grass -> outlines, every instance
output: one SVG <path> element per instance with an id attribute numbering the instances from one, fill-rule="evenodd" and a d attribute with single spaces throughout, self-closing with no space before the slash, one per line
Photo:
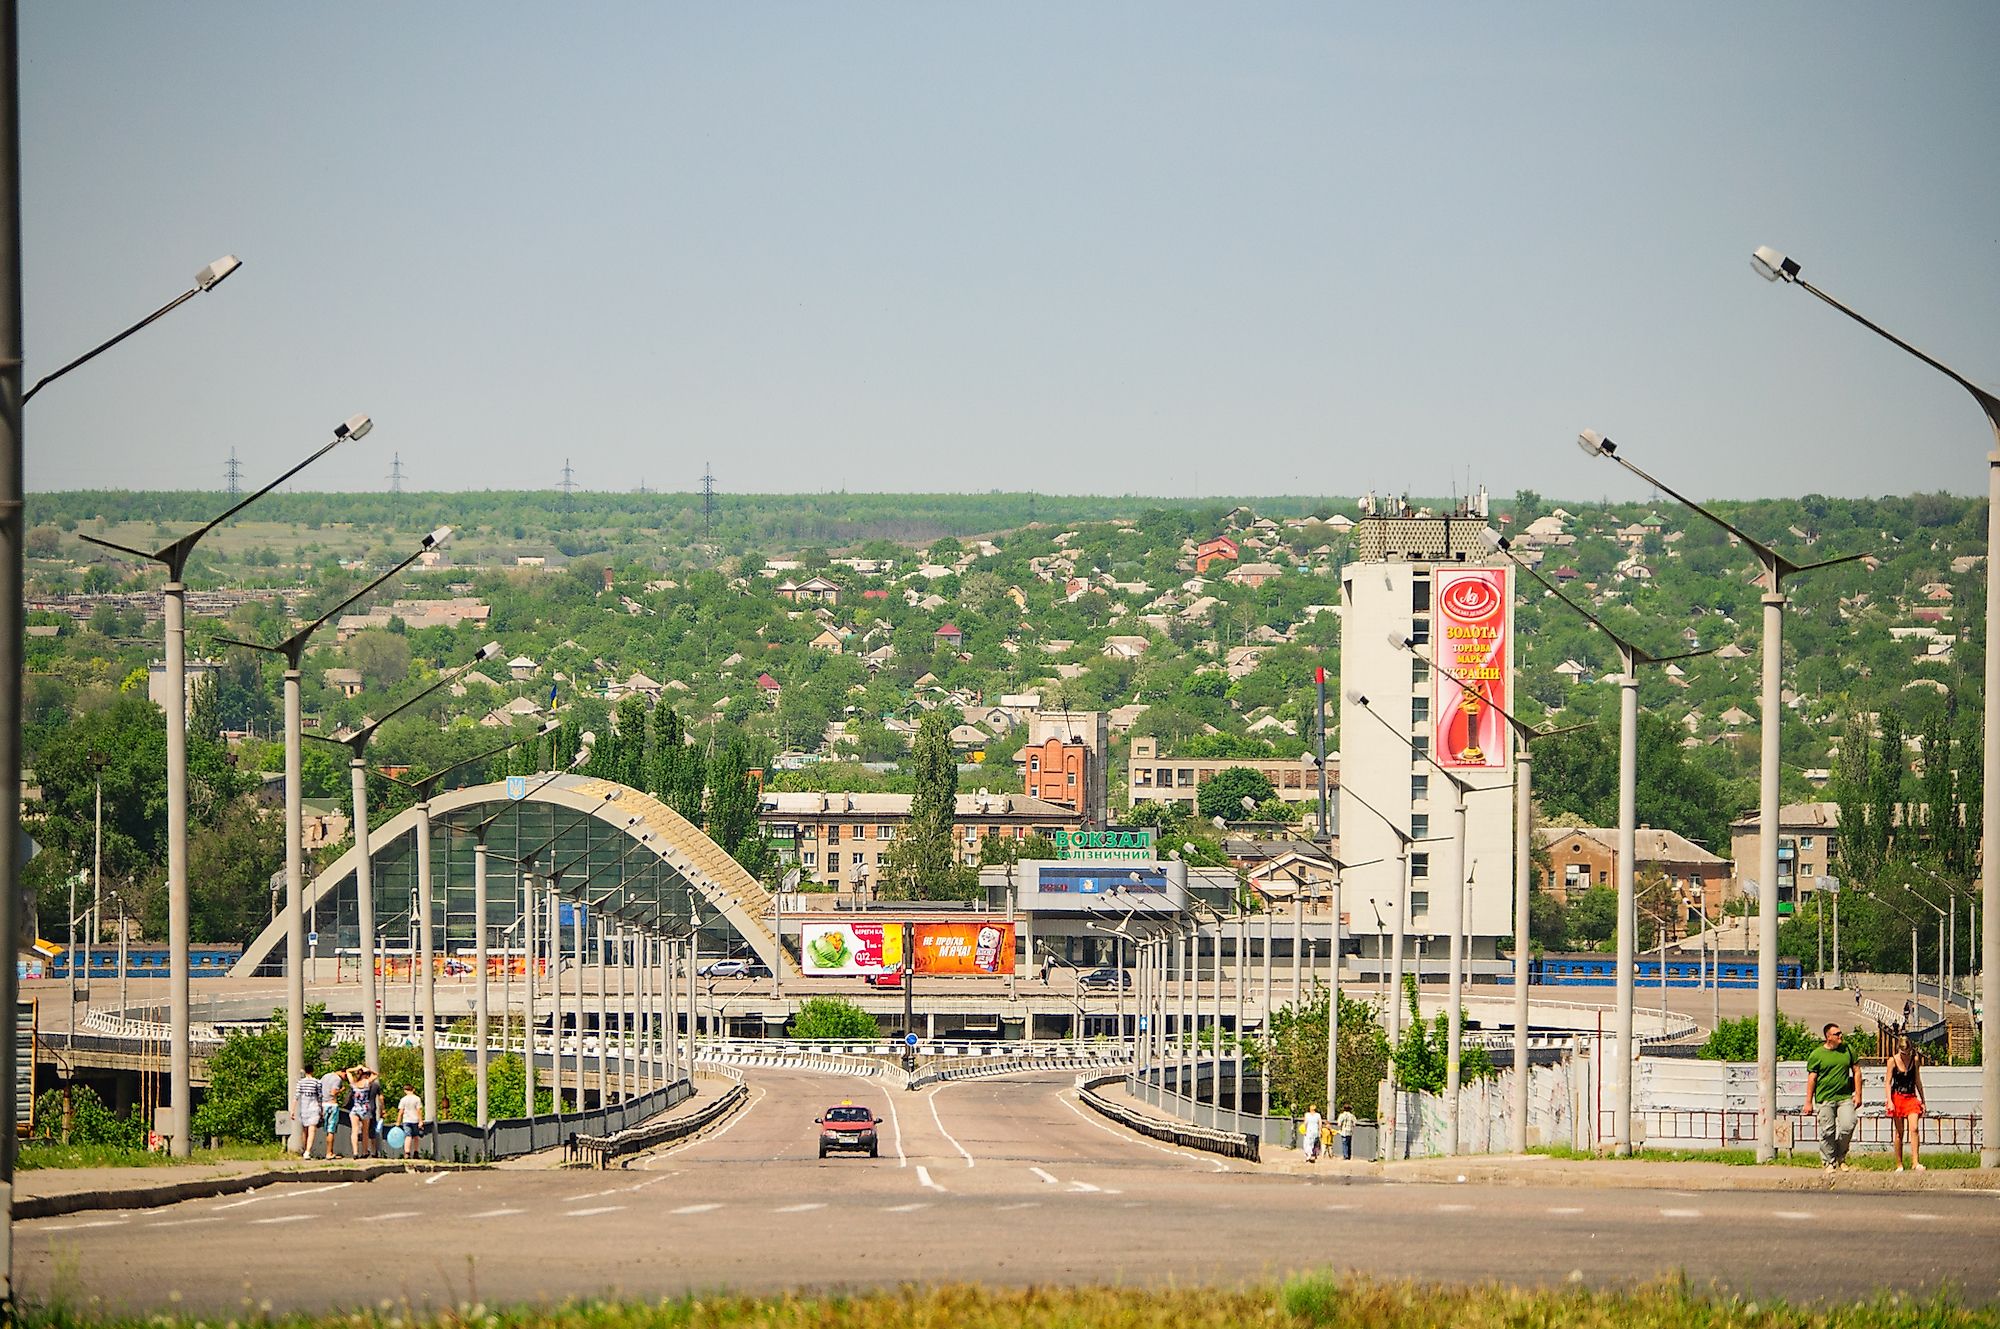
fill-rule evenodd
<path id="1" fill-rule="evenodd" d="M 944 1286 L 856 1296 L 706 1297 L 644 1302 L 573 1302 L 554 1307 L 490 1307 L 471 1303 L 447 1312 L 427 1313 L 385 1302 L 377 1309 L 321 1316 L 274 1316 L 247 1309 L 241 1320 L 282 1329 L 658 1329 L 1059 1329 L 1106 1325 L 1123 1329 L 1215 1329 L 1246 1325 L 1351 1329 L 1518 1329 L 1599 1329 L 1638 1325 L 1653 1329 L 1767 1329 L 1989 1329 L 2000 1324 L 1994 1310 L 1965 1309 L 1942 1297 L 1919 1300 L 1890 1296 L 1867 1303 L 1810 1308 L 1704 1296 L 1679 1283 L 1663 1283 L 1618 1293 L 1581 1289 L 1448 1288 L 1321 1275 L 1301 1276 L 1276 1287 L 1148 1291 L 1107 1288 L 989 1289 L 973 1286 Z M 161 1316 L 104 1318 L 60 1304 L 22 1307 L 18 1322 L 32 1329 L 192 1326 L 193 1318 Z"/>
<path id="2" fill-rule="evenodd" d="M 226 1144 L 214 1149 L 199 1149 L 184 1159 L 160 1153 L 111 1145 L 65 1144 L 31 1141 L 22 1144 L 17 1156 L 17 1168 L 21 1170 L 99 1167 L 164 1167 L 208 1164 L 239 1160 L 283 1160 L 287 1154 L 280 1143 Z"/>
<path id="3" fill-rule="evenodd" d="M 1642 1148 L 1632 1154 L 1631 1161 L 1676 1162 L 1709 1162 L 1735 1166 L 1756 1166 L 1755 1153 L 1748 1149 L 1656 1150 Z M 1920 1155 L 1927 1169 L 1970 1169 L 1978 1166 L 1978 1154 L 1968 1152 L 1954 1152 L 1926 1148 Z M 1576 1149 L 1567 1146 L 1539 1146 L 1529 1149 L 1530 1153 L 1568 1160 L 1597 1161 L 1610 1158 L 1610 1154 Z M 1888 1153 L 1854 1153 L 1848 1158 L 1853 1170 L 1889 1172 L 1894 1169 L 1894 1156 Z M 1788 1153 L 1780 1152 L 1773 1161 L 1778 1166 L 1817 1169 L 1820 1163 L 1815 1145 Z"/>

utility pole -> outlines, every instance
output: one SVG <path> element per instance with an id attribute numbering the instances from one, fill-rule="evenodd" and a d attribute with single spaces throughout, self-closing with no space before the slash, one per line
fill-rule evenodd
<path id="1" fill-rule="evenodd" d="M 711 468 L 706 464 L 702 481 L 704 535 L 705 542 L 711 537 L 714 511 L 714 479 Z"/>
<path id="2" fill-rule="evenodd" d="M 21 832 L 19 824 L 20 758 L 20 689 L 23 661 L 23 499 L 21 238 L 20 215 L 18 20 L 16 0 L 0 0 L 0 677 L 9 684 L 0 694 L 0 857 L 0 936 L 10 948 L 17 945 Z M 0 1303 L 14 1305 L 11 1214 L 15 1172 L 16 1108 L 17 966 L 12 961 L 0 966 L 0 1151 Z"/>

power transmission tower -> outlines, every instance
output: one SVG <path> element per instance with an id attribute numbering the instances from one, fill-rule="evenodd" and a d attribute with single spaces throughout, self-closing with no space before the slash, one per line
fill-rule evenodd
<path id="1" fill-rule="evenodd" d="M 392 458 L 392 472 L 389 478 L 392 494 L 399 495 L 403 492 L 403 483 L 404 475 L 400 461 L 400 453 L 396 452 Z"/>
<path id="2" fill-rule="evenodd" d="M 573 494 L 575 486 L 573 478 L 573 469 L 568 458 L 566 458 L 561 473 L 562 478 L 559 486 L 566 505 Z"/>
<path id="3" fill-rule="evenodd" d="M 714 478 L 711 469 L 706 463 L 702 480 L 704 531 L 704 540 L 710 538 L 715 505 L 714 496 Z"/>
<path id="4" fill-rule="evenodd" d="M 233 446 L 225 467 L 226 489 L 229 496 L 233 498 L 240 496 L 241 490 L 241 467 Z"/>

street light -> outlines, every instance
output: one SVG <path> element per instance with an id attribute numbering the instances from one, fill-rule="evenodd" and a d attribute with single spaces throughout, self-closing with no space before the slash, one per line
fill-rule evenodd
<path id="1" fill-rule="evenodd" d="M 1467 828 L 1466 796 L 1474 787 L 1436 760 L 1427 748 L 1419 748 L 1412 738 L 1371 707 L 1368 697 L 1355 687 L 1345 690 L 1346 699 L 1376 720 L 1444 778 L 1453 791 L 1454 826 L 1451 867 L 1447 879 L 1450 885 L 1452 930 L 1449 948 L 1447 1065 L 1445 1085 L 1445 1153 L 1452 1156 L 1459 1152 L 1459 1095 L 1461 1067 L 1465 903 Z"/>
<path id="2" fill-rule="evenodd" d="M 317 741 L 343 746 L 349 750 L 355 840 L 357 912 L 365 1060 L 368 1067 L 380 1069 L 379 1023 L 376 1007 L 374 912 L 371 853 L 368 822 L 366 746 L 386 722 L 426 698 L 478 664 L 497 657 L 502 649 L 496 640 L 480 648 L 471 662 L 455 671 L 441 673 L 437 679 L 378 718 L 359 728 L 331 736 L 311 735 Z M 423 861 L 419 869 L 428 868 L 428 838 L 420 843 Z M 427 823 L 427 805 L 419 816 Z"/>
<path id="3" fill-rule="evenodd" d="M 1859 314 L 1802 278 L 1800 264 L 1774 249 L 1762 245 L 1753 252 L 1753 268 L 1767 280 L 1794 285 L 1951 379 L 1973 396 L 1995 435 L 1995 449 L 1988 454 L 1988 541 L 1985 643 L 1983 756 L 1982 887 L 1988 905 L 1980 951 L 1985 961 L 1980 980 L 1985 1047 L 2000 1045 L 2000 973 L 1987 958 L 2000 948 L 2000 909 L 1995 909 L 1994 873 L 2000 860 L 2000 708 L 1993 701 L 2000 693 L 2000 652 L 1992 645 L 2000 639 L 2000 560 L 1992 551 L 2000 550 L 2000 396 L 1978 385 L 1940 361 Z M 1987 1055 L 1981 1073 L 1982 1119 L 1989 1123 L 2000 1121 L 2000 1056 Z M 1981 1168 L 2000 1168 L 2000 1132 L 1989 1128 L 1981 1149 Z"/>
<path id="4" fill-rule="evenodd" d="M 44 387 L 100 355 L 174 310 L 198 294 L 212 290 L 241 266 L 241 261 L 233 255 L 225 255 L 205 267 L 196 274 L 193 286 L 158 309 L 111 338 L 40 379 L 21 396 L 24 405 Z"/>
<path id="5" fill-rule="evenodd" d="M 1579 434 L 1578 445 L 1588 456 L 1608 458 L 1636 477 L 1663 492 L 1741 542 L 1759 560 L 1763 587 L 1759 874 L 1764 881 L 1777 881 L 1781 810 L 1780 765 L 1782 698 L 1783 581 L 1792 575 L 1858 560 L 1860 553 L 1804 564 L 1795 563 L 1722 517 L 1669 487 L 1619 454 L 1616 442 L 1593 430 Z M 1758 1057 L 1759 1113 L 1757 1161 L 1775 1158 L 1777 1023 L 1778 904 L 1774 891 L 1759 896 Z"/>
<path id="6" fill-rule="evenodd" d="M 85 535 L 87 542 L 167 567 L 164 602 L 167 768 L 168 873 L 170 976 L 169 997 L 170 1013 L 169 1064 L 171 1153 L 185 1158 L 191 1151 L 190 1011 L 189 924 L 185 652 L 185 567 L 198 542 L 213 529 L 296 475 L 344 441 L 362 438 L 373 428 L 371 419 L 359 413 L 335 427 L 332 439 L 278 477 L 204 525 L 161 548 L 150 552 Z"/>
<path id="7" fill-rule="evenodd" d="M 445 525 L 425 535 L 417 551 L 274 646 L 219 636 L 217 641 L 284 657 L 283 685 L 285 765 L 287 1044 L 287 1084 L 297 1084 L 305 1073 L 303 1032 L 305 949 L 302 770 L 302 662 L 310 637 L 321 627 L 448 540 L 453 529 Z"/>
<path id="8" fill-rule="evenodd" d="M 1614 1154 L 1628 1157 L 1632 1150 L 1632 1127 L 1636 932 L 1636 892 L 1634 876 L 1636 853 L 1637 671 L 1641 664 L 1660 664 L 1710 653 L 1707 649 L 1655 656 L 1621 636 L 1598 616 L 1569 598 L 1513 553 L 1510 542 L 1489 528 L 1483 535 L 1489 548 L 1506 556 L 1606 637 L 1618 652 L 1621 662 L 1618 866 L 1616 1033 L 1619 1050 L 1618 1066 L 1614 1067 Z"/>
<path id="9" fill-rule="evenodd" d="M 1513 736 L 1517 768 L 1515 784 L 1516 801 L 1515 966 L 1514 1082 L 1512 1088 L 1514 1153 L 1527 1152 L 1529 987 L 1529 939 L 1531 928 L 1532 862 L 1532 740 L 1581 731 L 1589 725 L 1575 725 L 1553 730 L 1535 728 L 1488 698 L 1486 704 L 1507 724 Z M 1430 670 L 1470 690 L 1465 680 L 1417 651 L 1412 637 L 1393 631 L 1389 634 L 1390 645 L 1422 661 Z"/>

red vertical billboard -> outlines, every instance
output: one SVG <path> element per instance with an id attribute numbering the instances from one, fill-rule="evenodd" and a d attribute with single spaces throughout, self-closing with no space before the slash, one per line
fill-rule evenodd
<path id="1" fill-rule="evenodd" d="M 1512 567 L 1439 569 L 1434 573 L 1433 650 L 1434 661 L 1433 754 L 1441 766 L 1463 769 L 1504 769 L 1510 762 L 1507 724 L 1494 707 L 1512 711 Z"/>

